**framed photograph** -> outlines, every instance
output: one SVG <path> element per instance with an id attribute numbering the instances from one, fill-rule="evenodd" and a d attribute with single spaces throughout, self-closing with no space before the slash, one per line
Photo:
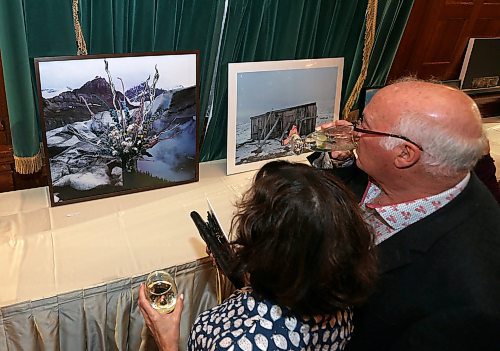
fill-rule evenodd
<path id="1" fill-rule="evenodd" d="M 500 67 L 499 63 L 500 55 L 500 37 L 494 38 L 471 38 L 470 37 L 459 77 L 461 81 L 461 89 L 467 90 L 470 89 L 496 89 L 500 88 Z"/>
<path id="2" fill-rule="evenodd" d="M 228 77 L 228 128 L 227 151 L 227 174 L 231 174 L 258 169 L 265 163 L 278 158 L 283 158 L 293 161 L 302 161 L 311 152 L 294 147 L 293 138 L 304 138 L 322 124 L 339 118 L 343 65 L 343 58 L 318 59 L 233 63 L 229 64 Z"/>
<path id="3" fill-rule="evenodd" d="M 459 79 L 454 79 L 450 80 L 445 80 L 441 81 L 441 85 L 442 84 L 446 86 L 460 90 L 461 84 L 461 80 Z"/>
<path id="4" fill-rule="evenodd" d="M 199 113 L 198 68 L 199 52 L 159 52 L 144 54 L 100 55 L 36 58 L 35 63 L 43 138 L 48 169 L 50 198 L 53 206 L 182 184 L 197 181 L 199 176 L 197 121 Z"/>
<path id="5" fill-rule="evenodd" d="M 360 92 L 358 102 L 359 116 L 360 118 L 365 108 L 368 104 L 377 91 L 384 87 L 382 86 L 372 86 L 368 87 L 363 87 Z"/>

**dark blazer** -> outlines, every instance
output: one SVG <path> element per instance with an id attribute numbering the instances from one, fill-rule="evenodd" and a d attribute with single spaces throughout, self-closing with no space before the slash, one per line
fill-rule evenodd
<path id="1" fill-rule="evenodd" d="M 369 350 L 420 350 L 500 350 L 500 208 L 490 193 L 473 173 L 469 183 L 459 196 L 439 210 L 399 232 L 377 246 L 380 264 L 380 278 L 375 291 L 365 305 L 355 310 L 353 337 L 348 347 L 348 351 Z M 361 198 L 367 183 L 367 175 L 355 167 L 341 170 L 339 175 Z"/>
<path id="2" fill-rule="evenodd" d="M 489 153 L 483 156 L 477 163 L 474 168 L 474 172 L 481 181 L 483 182 L 493 195 L 500 205 L 500 185 L 496 177 L 496 168 L 494 160 Z"/>

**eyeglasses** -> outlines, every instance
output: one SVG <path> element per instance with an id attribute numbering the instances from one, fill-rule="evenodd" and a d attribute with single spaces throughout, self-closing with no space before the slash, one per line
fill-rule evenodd
<path id="1" fill-rule="evenodd" d="M 422 147 L 417 143 L 413 141 L 407 137 L 400 135 L 389 133 L 384 132 L 376 131 L 360 128 L 358 126 L 361 122 L 363 120 L 358 120 L 353 123 L 353 130 L 356 132 L 380 136 L 391 137 L 401 139 L 410 143 L 414 145 L 419 149 L 422 151 L 424 151 Z"/>

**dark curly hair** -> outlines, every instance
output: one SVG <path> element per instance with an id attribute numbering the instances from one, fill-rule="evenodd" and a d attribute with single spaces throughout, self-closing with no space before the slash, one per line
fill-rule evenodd
<path id="1" fill-rule="evenodd" d="M 376 276 L 376 255 L 371 233 L 365 224 L 354 196 L 330 173 L 307 165 L 282 161 L 273 161 L 263 166 L 256 175 L 252 186 L 237 205 L 237 211 L 230 226 L 236 238 L 233 242 L 237 258 L 234 271 L 247 275 L 254 293 L 288 307 L 295 313 L 306 315 L 327 314 L 362 302 L 370 292 Z"/>

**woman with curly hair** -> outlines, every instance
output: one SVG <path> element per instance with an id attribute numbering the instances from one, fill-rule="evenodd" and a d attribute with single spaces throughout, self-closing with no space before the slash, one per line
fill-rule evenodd
<path id="1" fill-rule="evenodd" d="M 348 190 L 330 173 L 302 164 L 296 164 L 283 161 L 273 161 L 263 166 L 255 176 L 252 186 L 244 195 L 239 204 L 231 226 L 236 238 L 232 243 L 236 254 L 234 271 L 245 276 L 246 287 L 238 290 L 221 304 L 201 314 L 194 323 L 188 345 L 188 350 L 212 350 L 216 349 L 249 350 L 253 349 L 274 350 L 344 349 L 353 330 L 352 317 L 352 307 L 364 301 L 373 285 L 376 274 L 376 261 L 372 237 L 362 218 L 356 201 Z M 145 320 L 161 350 L 177 350 L 179 337 L 179 326 L 183 303 L 181 299 L 172 315 L 161 315 L 148 304 L 141 286 L 139 301 Z"/>

